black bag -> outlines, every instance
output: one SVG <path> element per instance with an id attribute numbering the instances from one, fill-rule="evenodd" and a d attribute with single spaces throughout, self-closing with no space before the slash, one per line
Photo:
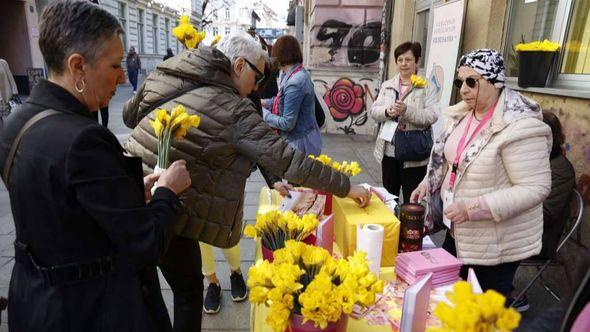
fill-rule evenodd
<path id="1" fill-rule="evenodd" d="M 430 157 L 431 150 L 433 146 L 432 127 L 424 130 L 416 130 L 404 131 L 399 129 L 399 126 L 395 133 L 394 142 L 395 150 L 395 158 L 402 162 L 409 161 L 421 161 Z"/>
<path id="2" fill-rule="evenodd" d="M 325 115 L 321 104 L 316 95 L 315 98 L 315 117 L 319 128 L 323 128 L 322 127 L 325 123 Z"/>

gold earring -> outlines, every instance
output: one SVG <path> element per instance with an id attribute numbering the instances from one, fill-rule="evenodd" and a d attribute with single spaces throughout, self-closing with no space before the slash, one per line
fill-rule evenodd
<path id="1" fill-rule="evenodd" d="M 79 93 L 83 93 L 85 89 L 85 83 L 84 78 L 82 78 L 78 81 L 76 81 L 75 86 L 75 90 Z M 82 86 L 80 89 L 78 86 L 78 82 L 80 82 L 81 80 Z"/>

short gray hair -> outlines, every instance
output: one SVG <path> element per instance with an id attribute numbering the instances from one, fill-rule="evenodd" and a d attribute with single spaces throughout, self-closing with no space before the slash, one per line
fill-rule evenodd
<path id="1" fill-rule="evenodd" d="M 95 61 L 100 51 L 104 47 L 105 41 L 123 32 L 122 28 L 116 17 L 98 6 L 87 1 L 75 1 L 70 0 L 56 2 L 47 6 L 44 10 L 41 17 L 39 45 L 45 61 L 52 72 L 59 74 L 63 72 L 66 59 L 73 53 L 78 53 L 82 55 L 91 63 Z"/>
<path id="2" fill-rule="evenodd" d="M 259 42 L 254 39 L 254 38 L 244 31 L 237 31 L 224 36 L 216 47 L 220 51 L 227 57 L 228 57 L 232 64 L 235 62 L 238 57 L 242 57 L 253 63 L 257 63 L 261 58 L 267 61 L 268 54 L 262 48 Z"/>

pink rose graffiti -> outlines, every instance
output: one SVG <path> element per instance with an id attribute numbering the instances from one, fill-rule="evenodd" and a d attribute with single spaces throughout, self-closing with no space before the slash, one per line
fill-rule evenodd
<path id="1" fill-rule="evenodd" d="M 355 83 L 348 78 L 341 78 L 335 82 L 331 89 L 327 90 L 323 97 L 330 112 L 335 121 L 341 122 L 345 120 L 350 116 L 354 116 L 359 114 L 365 109 L 365 99 L 364 101 L 365 93 L 363 87 L 360 85 Z"/>

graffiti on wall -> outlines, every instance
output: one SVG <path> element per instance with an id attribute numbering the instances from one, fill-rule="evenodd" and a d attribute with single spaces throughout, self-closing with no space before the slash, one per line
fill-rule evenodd
<path id="1" fill-rule="evenodd" d="M 316 39 L 323 45 L 327 46 L 330 57 L 324 64 L 341 65 L 346 64 L 338 59 L 339 54 L 346 52 L 346 63 L 350 65 L 363 66 L 377 64 L 380 55 L 381 31 L 381 22 L 378 21 L 370 22 L 356 26 L 347 23 L 336 19 L 330 19 L 322 23 L 316 35 Z"/>
<path id="2" fill-rule="evenodd" d="M 352 135 L 357 134 L 357 130 L 367 124 L 369 118 L 368 113 L 369 107 L 376 98 L 377 94 L 377 90 L 372 86 L 375 81 L 374 79 L 364 78 L 360 79 L 357 83 L 349 77 L 342 77 L 335 80 L 331 86 L 327 81 L 320 79 L 315 79 L 316 87 L 319 85 L 323 90 L 323 101 L 329 112 L 331 118 L 334 122 L 335 130 L 348 135 Z"/>

